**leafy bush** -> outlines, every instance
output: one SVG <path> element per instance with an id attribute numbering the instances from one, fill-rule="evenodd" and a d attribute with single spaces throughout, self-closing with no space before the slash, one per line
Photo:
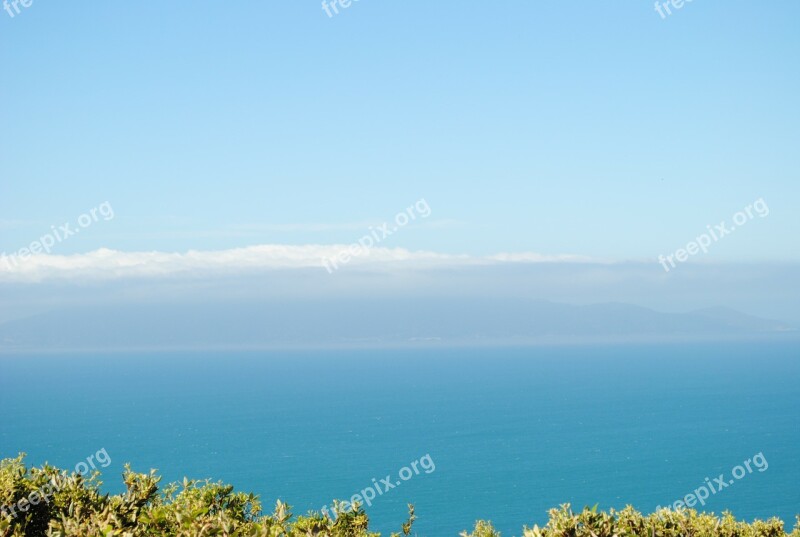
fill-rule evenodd
<path id="1" fill-rule="evenodd" d="M 785 532 L 783 522 L 775 517 L 765 521 L 757 520 L 751 524 L 736 520 L 732 514 L 726 512 L 721 517 L 692 510 L 675 511 L 664 509 L 650 515 L 643 515 L 629 506 L 620 511 L 598 512 L 597 507 L 584 509 L 575 514 L 568 503 L 557 509 L 550 509 L 548 523 L 542 528 L 536 526 L 523 528 L 523 537 L 726 537 L 800 537 L 800 516 L 797 517 L 797 524 L 791 535 Z M 494 530 L 490 523 L 479 521 L 472 533 L 462 532 L 462 537 L 499 537 L 499 533 Z"/>
<path id="2" fill-rule="evenodd" d="M 201 536 L 248 537 L 380 537 L 368 529 L 369 519 L 359 504 L 346 511 L 340 502 L 334 502 L 335 519 L 314 511 L 302 516 L 293 516 L 288 505 L 279 500 L 271 514 L 264 514 L 257 495 L 235 492 L 232 486 L 208 481 L 185 480 L 159 489 L 160 477 L 153 471 L 146 474 L 135 473 L 127 465 L 123 474 L 126 492 L 118 495 L 102 494 L 98 471 L 86 477 L 47 465 L 40 468 L 26 468 L 23 454 L 0 462 L 0 537 L 40 536 L 55 537 L 101 536 L 108 537 L 192 537 Z M 676 512 L 667 510 L 644 516 L 629 507 L 621 511 L 598 512 L 596 508 L 573 513 L 568 504 L 550 511 L 550 519 L 545 527 L 524 528 L 524 537 L 624 537 L 631 536 L 664 537 L 786 537 L 782 521 L 775 519 L 748 524 L 736 520 L 727 512 L 720 518 L 710 514 L 700 514 L 692 510 Z M 471 533 L 461 532 L 462 537 L 500 537 L 489 522 L 478 521 Z M 409 505 L 409 518 L 392 537 L 410 536 L 415 517 L 413 506 Z M 798 524 L 790 537 L 800 537 L 800 516 Z"/>

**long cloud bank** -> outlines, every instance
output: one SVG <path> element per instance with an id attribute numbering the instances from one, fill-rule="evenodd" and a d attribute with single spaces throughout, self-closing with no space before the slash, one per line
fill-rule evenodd
<path id="1" fill-rule="evenodd" d="M 412 251 L 401 248 L 379 248 L 363 249 L 354 255 L 353 245 L 262 245 L 215 251 L 201 251 L 193 250 L 183 253 L 159 252 L 126 252 L 104 248 L 82 254 L 66 255 L 31 255 L 24 258 L 13 256 L 0 257 L 0 282 L 23 282 L 27 283 L 68 279 L 104 279 L 160 277 L 174 275 L 212 276 L 216 274 L 231 274 L 273 269 L 319 268 L 322 272 L 357 267 L 379 271 L 401 268 L 409 269 L 442 266 L 465 266 L 517 263 L 586 262 L 590 258 L 573 255 L 545 255 L 533 253 L 503 253 L 483 257 L 447 254 L 425 251 Z"/>
<path id="2" fill-rule="evenodd" d="M 638 305 L 662 311 L 683 312 L 702 308 L 724 306 L 754 315 L 800 324 L 800 263 L 762 262 L 757 263 L 692 261 L 666 273 L 655 259 L 634 261 L 593 259 L 571 255 L 544 255 L 533 253 L 502 253 L 486 256 L 457 255 L 397 248 L 374 248 L 343 263 L 330 275 L 322 263 L 351 248 L 347 245 L 264 245 L 216 251 L 158 252 L 127 252 L 105 249 L 74 255 L 36 255 L 15 261 L 0 258 L 0 323 L 44 312 L 129 303 L 207 304 L 336 300 L 342 308 L 353 307 L 359 300 L 379 298 L 389 304 L 408 299 L 426 300 L 432 297 L 547 300 L 573 304 L 619 302 Z"/>

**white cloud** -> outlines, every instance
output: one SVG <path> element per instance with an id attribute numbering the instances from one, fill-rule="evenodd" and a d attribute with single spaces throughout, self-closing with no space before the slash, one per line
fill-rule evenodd
<path id="1" fill-rule="evenodd" d="M 55 279 L 93 279 L 146 278 L 180 275 L 202 276 L 271 269 L 316 268 L 323 270 L 322 260 L 335 257 L 348 249 L 349 245 L 261 245 L 217 251 L 203 251 L 191 250 L 184 253 L 157 252 L 124 252 L 105 248 L 81 254 L 67 255 L 32 255 L 24 259 L 12 256 L 0 258 L 0 281 L 34 282 Z M 411 251 L 406 249 L 376 247 L 352 258 L 343 268 L 356 267 L 379 271 L 401 268 L 417 268 L 453 265 L 478 265 L 507 263 L 580 262 L 592 261 L 588 257 L 568 255 L 545 255 L 532 253 L 500 254 L 483 257 L 447 254 L 425 251 Z"/>

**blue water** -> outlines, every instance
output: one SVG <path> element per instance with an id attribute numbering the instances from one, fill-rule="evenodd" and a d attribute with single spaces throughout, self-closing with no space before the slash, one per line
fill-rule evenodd
<path id="1" fill-rule="evenodd" d="M 157 467 L 168 481 L 191 477 L 212 477 L 261 494 L 267 508 L 280 496 L 300 513 L 329 504 L 331 497 L 347 498 L 389 475 L 396 483 L 400 469 L 428 454 L 436 469 L 427 474 L 423 469 L 376 499 L 368 510 L 376 530 L 387 533 L 400 527 L 408 501 L 417 504 L 418 535 L 453 536 L 479 518 L 492 519 L 506 537 L 519 535 L 522 525 L 545 522 L 547 509 L 565 503 L 621 508 L 629 503 L 644 511 L 673 502 L 722 473 L 728 481 L 733 468 L 761 452 L 769 467 L 763 472 L 757 468 L 709 499 L 704 509 L 717 512 L 727 509 L 746 519 L 778 515 L 789 523 L 800 508 L 800 345 L 788 343 L 731 344 L 358 351 L 0 355 L 0 458 L 27 452 L 29 463 L 72 467 L 104 447 L 112 461 L 102 474 L 107 491 L 122 491 L 120 476 L 125 461 L 141 472 Z"/>

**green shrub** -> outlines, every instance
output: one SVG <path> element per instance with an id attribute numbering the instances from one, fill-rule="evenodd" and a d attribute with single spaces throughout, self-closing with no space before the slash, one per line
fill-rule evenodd
<path id="1" fill-rule="evenodd" d="M 208 481 L 185 480 L 159 489 L 160 478 L 154 471 L 144 474 L 134 472 L 126 465 L 123 475 L 126 492 L 116 495 L 102 494 L 98 471 L 86 477 L 46 465 L 40 468 L 26 468 L 22 454 L 16 458 L 0 460 L 0 509 L 0 537 L 82 537 L 86 536 L 125 537 L 195 537 L 200 536 L 247 537 L 380 537 L 377 533 L 369 532 L 369 518 L 359 504 L 346 511 L 340 502 L 333 502 L 335 518 L 315 512 L 295 517 L 287 504 L 279 501 L 271 513 L 265 515 L 257 495 L 235 492 L 232 486 Z M 574 513 L 568 504 L 551 511 L 548 523 L 543 527 L 534 526 L 523 530 L 524 537 L 787 537 L 783 523 L 775 518 L 750 524 L 738 521 L 728 512 L 719 517 L 690 510 L 675 511 L 665 510 L 645 516 L 629 507 L 620 511 L 598 512 L 596 507 Z M 500 537 L 489 521 L 478 521 L 471 533 L 462 532 L 461 537 Z M 409 504 L 409 517 L 392 537 L 410 536 L 415 518 L 414 507 Z M 800 516 L 797 525 L 790 537 L 800 537 Z"/>

